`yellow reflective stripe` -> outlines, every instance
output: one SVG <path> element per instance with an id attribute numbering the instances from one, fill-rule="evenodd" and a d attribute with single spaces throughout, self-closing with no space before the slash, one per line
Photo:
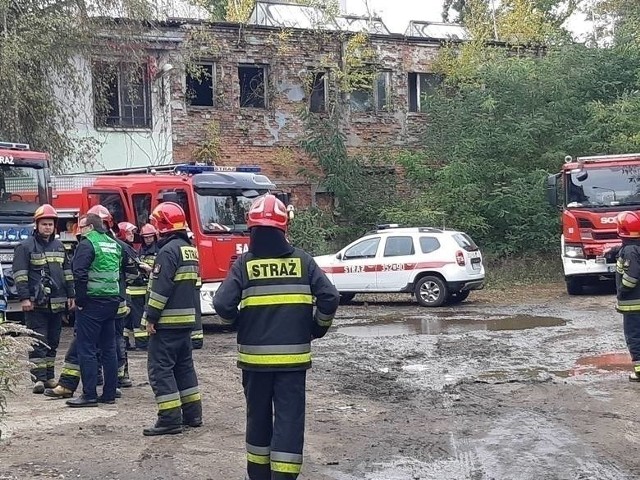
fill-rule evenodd
<path id="1" fill-rule="evenodd" d="M 302 465 L 297 463 L 279 462 L 271 461 L 271 470 L 275 472 L 286 473 L 300 473 Z"/>
<path id="2" fill-rule="evenodd" d="M 145 338 L 149 336 L 146 330 L 134 330 L 134 338 Z"/>
<path id="3" fill-rule="evenodd" d="M 240 309 L 247 307 L 276 305 L 295 304 L 313 304 L 313 296 L 305 294 L 280 294 L 278 295 L 267 295 L 247 297 L 240 302 Z"/>
<path id="4" fill-rule="evenodd" d="M 195 315 L 171 315 L 163 316 L 161 315 L 158 321 L 158 324 L 184 324 L 195 323 Z"/>
<path id="5" fill-rule="evenodd" d="M 65 281 L 73 281 L 74 279 L 73 275 L 65 275 L 64 277 Z"/>
<path id="6" fill-rule="evenodd" d="M 180 397 L 183 404 L 189 403 L 201 400 L 201 394 L 198 392 L 184 397 Z"/>
<path id="7" fill-rule="evenodd" d="M 81 377 L 80 370 L 77 370 L 68 368 L 63 368 L 61 371 L 61 375 L 73 376 L 74 377 Z"/>
<path id="8" fill-rule="evenodd" d="M 640 311 L 640 305 L 622 305 L 618 304 L 616 308 L 619 312 L 629 312 Z"/>
<path id="9" fill-rule="evenodd" d="M 270 456 L 268 455 L 258 455 L 251 453 L 247 452 L 247 458 L 248 462 L 255 463 L 253 464 L 268 465 L 270 462 Z"/>
<path id="10" fill-rule="evenodd" d="M 44 258 L 40 259 L 32 259 L 34 258 L 30 259 L 30 263 L 37 266 L 44 266 L 47 262 L 48 261 Z"/>
<path id="11" fill-rule="evenodd" d="M 246 364 L 265 365 L 278 365 L 301 364 L 311 362 L 311 353 L 291 354 L 280 354 L 282 355 L 272 354 L 262 355 L 250 354 L 239 352 L 238 355 L 238 361 Z"/>
<path id="12" fill-rule="evenodd" d="M 177 400 L 173 400 L 162 402 L 158 402 L 158 409 L 161 411 L 181 407 L 181 401 L 182 400 L 178 399 Z"/>
<path id="13" fill-rule="evenodd" d="M 188 272 L 190 273 L 179 273 L 174 276 L 173 280 L 175 281 L 179 281 L 192 280 L 197 281 L 198 277 L 198 273 L 192 272 Z"/>
<path id="14" fill-rule="evenodd" d="M 623 277 L 621 284 L 622 282 L 622 285 L 628 288 L 633 288 L 637 285 L 636 283 L 632 283 L 628 281 L 624 278 Z"/>
<path id="15" fill-rule="evenodd" d="M 27 282 L 28 280 L 28 276 L 26 275 L 20 275 L 18 276 L 14 276 L 15 281 L 18 282 Z"/>
<path id="16" fill-rule="evenodd" d="M 164 309 L 166 302 L 164 303 L 162 303 L 154 299 L 150 298 L 149 297 L 148 304 L 149 306 L 157 309 L 160 310 Z"/>

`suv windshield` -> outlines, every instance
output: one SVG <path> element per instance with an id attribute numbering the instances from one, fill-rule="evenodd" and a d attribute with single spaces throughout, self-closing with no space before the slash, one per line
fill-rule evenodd
<path id="1" fill-rule="evenodd" d="M 47 185 L 45 175 L 45 169 L 28 166 L 8 165 L 0 165 L 0 214 L 23 215 L 33 215 L 38 206 L 42 203 L 48 202 Z"/>
<path id="2" fill-rule="evenodd" d="M 625 205 L 640 205 L 640 167 L 634 166 L 590 168 L 580 173 L 573 173 L 567 174 L 567 207 L 591 207 Z"/>
<path id="3" fill-rule="evenodd" d="M 244 232 L 248 231 L 246 220 L 249 210 L 256 197 L 246 197 L 241 190 L 197 189 L 196 196 L 200 222 L 205 233 Z"/>

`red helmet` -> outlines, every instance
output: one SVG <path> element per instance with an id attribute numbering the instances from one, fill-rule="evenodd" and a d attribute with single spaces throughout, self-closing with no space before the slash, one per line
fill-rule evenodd
<path id="1" fill-rule="evenodd" d="M 107 208 L 101 205 L 95 205 L 88 210 L 86 214 L 93 214 L 99 216 L 102 220 L 109 228 L 113 227 L 114 223 L 112 215 Z"/>
<path id="2" fill-rule="evenodd" d="M 158 233 L 156 228 L 152 225 L 148 223 L 144 225 L 143 226 L 141 230 L 141 236 L 145 237 L 146 236 L 154 236 Z"/>
<path id="3" fill-rule="evenodd" d="M 136 226 L 128 222 L 120 222 L 118 225 L 118 238 L 125 240 L 127 235 L 127 233 L 133 233 L 137 230 Z"/>
<path id="4" fill-rule="evenodd" d="M 617 232 L 619 237 L 624 238 L 636 238 L 640 237 L 640 215 L 635 212 L 625 211 L 619 213 L 617 216 Z"/>
<path id="5" fill-rule="evenodd" d="M 247 224 L 248 228 L 259 226 L 271 227 L 279 229 L 286 232 L 287 228 L 288 218 L 287 208 L 285 207 L 284 203 L 271 194 L 268 194 L 257 199 L 252 205 L 249 211 Z"/>
<path id="6" fill-rule="evenodd" d="M 151 223 L 157 230 L 159 234 L 164 234 L 180 230 L 185 230 L 187 226 L 185 213 L 181 206 L 172 202 L 164 202 L 156 206 L 151 215 Z"/>
<path id="7" fill-rule="evenodd" d="M 45 219 L 49 219 L 58 220 L 58 216 L 57 212 L 54 207 L 48 204 L 43 204 L 42 206 L 38 207 L 34 213 L 34 220 L 36 223 L 40 220 Z"/>

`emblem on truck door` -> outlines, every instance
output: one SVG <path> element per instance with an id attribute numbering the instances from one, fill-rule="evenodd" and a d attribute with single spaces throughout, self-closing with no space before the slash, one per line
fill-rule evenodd
<path id="1" fill-rule="evenodd" d="M 241 255 L 239 254 L 246 253 L 248 250 L 248 245 L 246 244 L 236 244 L 236 254 Z"/>
<path id="2" fill-rule="evenodd" d="M 617 223 L 617 217 L 604 217 L 602 218 L 601 219 L 601 223 L 606 224 L 613 224 Z"/>

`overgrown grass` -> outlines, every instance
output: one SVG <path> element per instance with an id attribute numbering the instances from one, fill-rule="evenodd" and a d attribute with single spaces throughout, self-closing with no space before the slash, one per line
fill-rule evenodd
<path id="1" fill-rule="evenodd" d="M 533 254 L 507 258 L 494 256 L 488 252 L 484 257 L 484 261 L 487 273 L 487 281 L 486 288 L 490 289 L 494 288 L 501 289 L 516 286 L 531 285 L 545 283 L 560 283 L 564 280 L 561 258 L 555 254 Z"/>

